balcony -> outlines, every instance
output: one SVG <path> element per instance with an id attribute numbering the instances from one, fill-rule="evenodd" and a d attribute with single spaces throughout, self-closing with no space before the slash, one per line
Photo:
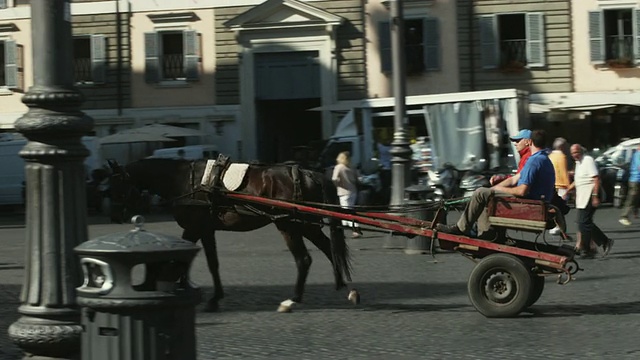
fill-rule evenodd
<path id="1" fill-rule="evenodd" d="M 92 77 L 91 58 L 74 58 L 73 61 L 73 65 L 74 83 L 84 83 L 93 81 Z"/>
<path id="2" fill-rule="evenodd" d="M 526 39 L 512 39 L 508 40 L 502 40 L 500 43 L 500 70 L 507 72 L 519 72 L 524 70 L 527 64 L 526 47 Z"/>
<path id="3" fill-rule="evenodd" d="M 183 54 L 164 54 L 162 57 L 162 68 L 163 80 L 181 80 L 185 79 L 184 64 L 184 58 Z"/>
<path id="4" fill-rule="evenodd" d="M 634 40 L 632 35 L 615 35 L 607 37 L 606 47 L 607 45 L 606 60 L 607 67 L 616 68 L 627 68 L 634 67 L 634 55 L 633 50 Z"/>

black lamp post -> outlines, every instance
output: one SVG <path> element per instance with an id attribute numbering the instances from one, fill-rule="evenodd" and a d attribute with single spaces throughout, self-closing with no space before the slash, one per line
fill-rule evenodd
<path id="1" fill-rule="evenodd" d="M 78 109 L 84 98 L 73 85 L 72 66 L 72 42 L 70 4 L 68 0 L 40 0 L 31 2 L 33 62 L 34 84 L 21 100 L 29 107 L 28 112 L 15 122 L 15 128 L 27 138 L 28 142 L 19 154 L 26 160 L 26 270 L 21 295 L 20 318 L 8 328 L 10 337 L 25 353 L 25 359 L 77 359 L 80 348 L 81 327 L 75 289 L 79 284 L 79 266 L 72 248 L 88 239 L 86 211 L 85 176 L 83 160 L 90 154 L 81 141 L 81 137 L 93 129 L 93 120 Z"/>
<path id="2" fill-rule="evenodd" d="M 403 8 L 403 4 L 402 0 L 390 0 L 391 22 L 390 21 L 391 32 L 392 58 L 393 83 L 392 81 L 395 102 L 394 127 L 394 132 L 392 146 L 390 152 L 393 155 L 391 161 L 392 165 L 391 206 L 398 206 L 402 204 L 404 197 L 404 190 L 408 185 L 410 178 L 409 174 L 411 157 L 412 153 L 407 133 L 408 121 L 406 114 L 405 95 L 406 97 L 406 75 L 404 29 Z"/>

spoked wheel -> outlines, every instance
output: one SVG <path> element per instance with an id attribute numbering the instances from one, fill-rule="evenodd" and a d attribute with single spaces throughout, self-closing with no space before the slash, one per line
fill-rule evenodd
<path id="1" fill-rule="evenodd" d="M 483 315 L 490 318 L 497 318 L 514 317 L 527 307 L 533 290 L 533 280 L 530 272 L 521 259 L 509 254 L 498 253 L 487 256 L 472 270 L 468 282 L 468 294 L 473 305 Z"/>
<path id="2" fill-rule="evenodd" d="M 536 275 L 537 274 L 531 274 L 532 280 L 532 289 L 526 307 L 532 306 L 541 296 L 544 289 L 545 281 L 545 277 Z"/>

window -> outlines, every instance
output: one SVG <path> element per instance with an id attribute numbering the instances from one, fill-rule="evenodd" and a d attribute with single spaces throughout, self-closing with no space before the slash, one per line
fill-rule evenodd
<path id="1" fill-rule="evenodd" d="M 104 35 L 90 35 L 86 36 L 76 36 L 73 40 L 73 59 L 74 81 L 77 83 L 104 83 L 106 80 L 106 39 Z"/>
<path id="2" fill-rule="evenodd" d="M 420 19 L 405 19 L 404 24 L 405 53 L 406 69 L 407 75 L 419 74 L 425 71 L 440 70 L 440 45 L 439 24 L 436 18 L 422 18 Z M 379 36 L 380 42 L 381 70 L 384 72 L 392 72 L 390 22 L 381 22 L 379 26 L 380 31 Z"/>
<path id="3" fill-rule="evenodd" d="M 612 10 L 593 11 L 589 12 L 590 56 L 591 63 L 600 64 L 606 63 L 609 67 L 631 67 L 640 60 L 640 49 L 638 45 L 640 37 L 640 26 L 637 22 L 640 18 L 640 10 L 636 9 L 610 9 Z"/>
<path id="4" fill-rule="evenodd" d="M 200 64 L 200 38 L 196 31 L 188 30 L 181 31 L 166 31 L 145 33 L 145 77 L 147 82 L 152 83 L 156 83 L 162 81 L 194 81 L 198 79 L 199 68 Z"/>
<path id="5" fill-rule="evenodd" d="M 3 9 L 8 8 L 8 0 L 0 0 L 0 9 Z"/>
<path id="6" fill-rule="evenodd" d="M 11 40 L 0 40 L 0 87 L 4 87 L 10 89 L 19 90 L 23 88 L 23 53 L 21 45 L 17 45 L 15 41 Z"/>
<path id="7" fill-rule="evenodd" d="M 544 26 L 542 13 L 522 13 L 518 14 L 493 14 L 480 17 L 481 58 L 483 68 L 488 69 L 498 68 L 505 69 L 521 69 L 525 67 L 545 67 L 544 42 Z"/>

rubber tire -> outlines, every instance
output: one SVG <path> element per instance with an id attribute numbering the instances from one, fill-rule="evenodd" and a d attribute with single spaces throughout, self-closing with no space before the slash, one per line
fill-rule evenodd
<path id="1" fill-rule="evenodd" d="M 541 276 L 537 276 L 536 274 L 531 274 L 532 280 L 532 289 L 529 298 L 527 302 L 527 308 L 535 304 L 539 299 L 543 292 L 545 284 L 545 277 Z"/>
<path id="2" fill-rule="evenodd" d="M 526 308 L 533 288 L 531 273 L 522 260 L 510 254 L 496 253 L 486 257 L 475 266 L 468 279 L 468 294 L 471 302 L 478 312 L 489 318 L 504 318 L 515 317 Z M 505 290 L 505 292 L 491 291 L 489 281 Z"/>

